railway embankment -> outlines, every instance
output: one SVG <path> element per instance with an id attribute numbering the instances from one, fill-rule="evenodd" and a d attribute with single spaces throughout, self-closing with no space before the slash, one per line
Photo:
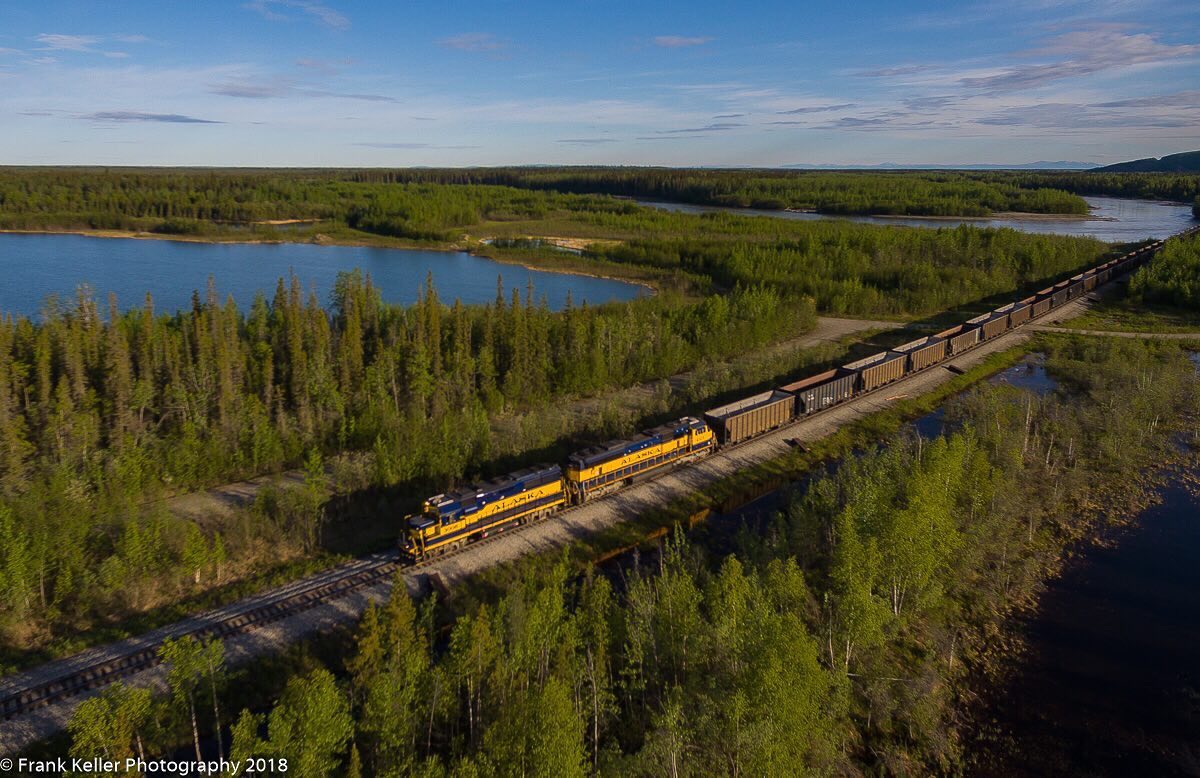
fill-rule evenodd
<path id="1" fill-rule="evenodd" d="M 116 680 L 138 687 L 165 689 L 166 669 L 155 660 L 155 649 L 165 638 L 198 633 L 222 637 L 229 665 L 237 667 L 318 633 L 354 623 L 368 603 L 385 599 L 398 579 L 414 594 L 428 588 L 431 580 L 451 589 L 479 573 L 605 533 L 637 516 L 661 509 L 747 469 L 781 457 L 799 445 L 809 445 L 848 425 L 893 408 L 905 400 L 934 392 L 992 356 L 1027 342 L 1033 333 L 1023 328 L 1000 336 L 933 369 L 926 370 L 810 418 L 795 422 L 652 480 L 535 523 L 398 572 L 394 556 L 385 554 L 356 561 L 128 640 L 93 649 L 0 680 L 0 753 L 15 753 L 64 729 L 78 703 Z M 1071 301 L 1047 314 L 1043 322 L 1059 321 L 1082 313 L 1091 296 Z"/>

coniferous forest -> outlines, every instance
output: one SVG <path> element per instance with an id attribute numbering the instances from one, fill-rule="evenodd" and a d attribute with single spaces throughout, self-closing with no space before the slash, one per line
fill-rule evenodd
<path id="1" fill-rule="evenodd" d="M 953 173 L 840 173 L 769 171 L 706 171 L 641 168 L 485 168 L 479 169 L 372 171 L 299 171 L 5 170 L 0 173 L 0 228 L 72 223 L 101 228 L 157 227 L 167 232 L 199 229 L 194 220 L 243 221 L 289 218 L 334 218 L 380 232 L 387 219 L 404 226 L 405 237 L 437 237 L 444 228 L 473 223 L 484 209 L 497 210 L 496 193 L 507 187 L 549 193 L 605 194 L 706 204 L 776 209 L 789 208 L 835 214 L 951 215 L 980 216 L 1003 211 L 1080 214 L 1088 212 L 1083 199 L 1044 183 Z M 397 190 L 379 184 L 425 185 L 421 204 L 389 209 L 388 195 Z M 547 198 L 509 195 L 515 212 L 550 205 Z M 430 232 L 419 236 L 417 224 Z"/>
<path id="2" fill-rule="evenodd" d="M 1148 266 L 1142 269 L 1130 280 L 1130 297 L 1147 302 L 1163 304 L 1189 310 L 1200 310 L 1200 239 L 1193 237 L 1186 240 L 1170 241 Z"/>
<path id="3" fill-rule="evenodd" d="M 318 294 L 288 277 L 241 309 L 212 280 L 185 311 L 159 311 L 152 300 L 102 299 L 85 287 L 71 300 L 49 300 L 37 318 L 0 318 L 0 664 L 11 666 L 62 653 L 186 600 L 229 588 L 289 560 L 320 560 L 334 497 L 363 493 L 396 522 L 428 494 L 627 432 L 638 421 L 601 412 L 566 426 L 560 406 L 740 355 L 805 333 L 822 314 L 919 320 L 1030 290 L 1094 264 L 1112 249 L 1099 241 L 968 227 L 925 229 L 659 211 L 609 195 L 656 196 L 695 202 L 907 213 L 1074 207 L 1062 194 L 968 175 L 867 176 L 565 171 L 45 171 L 0 172 L 0 229 L 122 230 L 188 239 L 327 241 L 472 249 L 498 259 L 638 278 L 657 292 L 629 303 L 550 310 L 536 289 L 498 286 L 494 302 L 477 307 L 442 298 L 430 282 L 414 306 L 387 305 L 369 277 L 352 271 Z M 289 759 L 293 775 L 675 774 L 951 770 L 963 759 L 952 716 L 963 664 L 987 655 L 977 636 L 1032 591 L 1061 540 L 1078 533 L 1070 484 L 1156 452 L 1163 430 L 1193 410 L 1195 386 L 1177 349 L 1061 344 L 1048 346 L 1061 375 L 1085 376 L 1072 393 L 1040 399 L 1004 390 L 979 391 L 956 405 L 960 426 L 934 442 L 897 437 L 817 481 L 776 520 L 723 545 L 677 536 L 655 559 L 582 576 L 565 564 L 528 576 L 510 591 L 449 609 L 400 597 L 367 614 L 342 658 L 303 666 L 269 710 L 239 713 L 219 645 L 184 640 L 164 646 L 172 694 L 162 701 L 119 685 L 81 706 L 71 726 L 74 752 L 124 754 L 147 743 L 164 750 L 212 732 L 226 753 Z M 250 509 L 224 517 L 183 517 L 165 508 L 167 497 L 288 468 L 303 472 L 300 488 L 263 491 Z M 1100 425 L 1093 414 L 1147 375 L 1155 376 L 1146 403 Z M 564 256 L 541 239 L 574 239 L 582 254 Z M 1180 289 L 1179 274 L 1156 264 L 1147 272 Z M 1051 481 L 1056 500 L 1030 508 Z"/>
<path id="4" fill-rule="evenodd" d="M 340 237 L 386 233 L 565 234 L 597 239 L 575 265 L 622 269 L 655 280 L 660 294 L 627 304 L 549 311 L 534 289 L 498 289 L 493 304 L 467 308 L 427 287 L 419 304 L 405 308 L 384 304 L 368 278 L 350 273 L 319 298 L 288 278 L 243 310 L 221 296 L 218 278 L 183 311 L 158 311 L 152 301 L 99 300 L 85 289 L 72 301 L 52 301 L 38 318 L 0 320 L 0 621 L 9 651 L 56 645 L 75 633 L 318 551 L 322 506 L 332 488 L 389 489 L 391 512 L 412 509 L 426 494 L 538 458 L 555 434 L 534 420 L 562 398 L 588 396 L 666 376 L 807 331 L 816 313 L 916 317 L 1023 288 L 1094 263 L 1107 249 L 1098 241 L 969 228 L 925 230 L 660 212 L 610 198 L 471 185 L 362 183 L 300 173 L 5 173 L 0 218 L 10 225 L 69 227 L 77 223 L 202 224 L 198 231 L 226 229 L 219 221 L 295 217 L 347 220 Z M 234 523 L 191 521 L 167 513 L 159 498 L 287 468 L 305 467 L 309 488 L 263 498 L 252 515 Z M 576 428 L 567 444 L 576 446 L 628 431 L 601 414 Z M 488 249 L 500 258 L 540 261 L 518 242 Z M 516 433 L 506 419 L 518 411 L 528 416 Z"/>
<path id="5" fill-rule="evenodd" d="M 532 574 L 498 598 L 451 613 L 428 601 L 418 608 L 399 586 L 388 604 L 367 611 L 351 641 L 327 667 L 308 657 L 268 711 L 235 713 L 212 699 L 229 680 L 218 645 L 186 641 L 163 649 L 172 671 L 172 697 L 152 703 L 145 692 L 117 687 L 81 708 L 72 723 L 75 752 L 133 753 L 140 737 L 186 743 L 192 724 L 229 726 L 225 754 L 273 758 L 306 775 L 745 775 L 953 773 L 971 767 L 963 718 L 974 698 L 966 680 L 1009 650 L 996 633 L 1006 613 L 1033 597 L 1064 546 L 1091 529 L 1102 482 L 1127 499 L 1137 491 L 1116 476 L 1170 449 L 1172 433 L 1192 425 L 1200 404 L 1195 366 L 1175 344 L 1056 339 L 1045 342 L 1048 370 L 1062 382 L 1062 391 L 1043 396 L 1009 387 L 982 387 L 953 402 L 946 431 L 930 441 L 900 433 L 795 492 L 786 510 L 729 538 L 674 535 L 655 557 L 577 575 L 564 565 Z"/>

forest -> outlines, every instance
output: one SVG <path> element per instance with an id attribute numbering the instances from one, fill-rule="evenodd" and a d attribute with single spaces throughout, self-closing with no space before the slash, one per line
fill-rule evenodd
<path id="1" fill-rule="evenodd" d="M 71 723 L 72 753 L 123 756 L 180 747 L 200 753 L 200 732 L 215 733 L 208 746 L 237 759 L 258 755 L 303 776 L 376 776 L 944 774 L 967 770 L 959 714 L 970 670 L 986 662 L 1006 613 L 1032 597 L 1067 545 L 1097 522 L 1099 505 L 1135 499 L 1138 486 L 1124 478 L 1147 461 L 1167 458 L 1178 430 L 1195 430 L 1200 394 L 1195 366 L 1175 343 L 1056 337 L 1041 340 L 1048 371 L 1061 387 L 1045 396 L 1006 386 L 981 385 L 951 403 L 943 432 L 930 440 L 899 432 L 793 489 L 785 509 L 738 532 L 677 532 L 653 554 L 575 573 L 562 563 L 533 574 L 507 592 L 465 609 L 410 600 L 402 586 L 383 607 L 368 609 L 346 650 L 326 666 L 310 657 L 282 687 L 268 711 L 235 710 L 220 645 L 184 640 L 163 647 L 172 693 L 162 700 L 119 684 L 80 706 Z"/>
<path id="2" fill-rule="evenodd" d="M 1078 197 L 1046 187 L 1028 187 L 1006 181 L 996 181 L 956 172 L 832 172 L 758 169 L 717 171 L 603 167 L 599 168 L 510 168 L 457 171 L 411 171 L 356 174 L 356 180 L 431 181 L 442 183 L 484 183 L 563 192 L 594 193 L 701 204 L 766 209 L 790 209 L 832 214 L 876 214 L 926 216 L 984 216 L 1003 211 L 1079 214 L 1087 213 L 1086 203 Z"/>
<path id="3" fill-rule="evenodd" d="M 0 594 L 0 664 L 28 660 L 30 648 L 68 649 L 73 635 L 237 581 L 282 561 L 315 556 L 331 490 L 372 489 L 390 512 L 410 509 L 429 493 L 624 433 L 637 421 L 601 411 L 569 430 L 545 419 L 564 398 L 593 396 L 748 351 L 805 332 L 818 312 L 917 317 L 1024 289 L 1095 263 L 1109 249 L 1099 241 L 962 227 L 942 230 L 886 229 L 867 225 L 660 212 L 615 199 L 488 186 L 358 183 L 247 173 L 78 173 L 6 174 L 3 216 L 52 225 L 65 214 L 174 221 L 358 214 L 360 228 L 437 231 L 459 223 L 490 233 L 580 235 L 601 239 L 576 261 L 672 279 L 657 295 L 621 306 L 575 306 L 551 313 L 535 289 L 498 288 L 492 305 L 470 307 L 440 298 L 431 284 L 414 307 L 386 305 L 369 278 L 347 273 L 323 300 L 291 278 L 243 309 L 220 295 L 218 278 L 183 311 L 158 311 L 153 302 L 102 300 L 83 288 L 74 301 L 51 301 L 38 319 L 0 319 Z M 230 522 L 182 519 L 165 511 L 164 497 L 288 468 L 307 471 L 306 489 L 264 495 L 251 513 Z M 495 255 L 528 262 L 529 248 L 490 247 Z"/>
<path id="4" fill-rule="evenodd" d="M 1200 237 L 1192 236 L 1188 238 L 1170 241 L 1158 252 L 1147 266 L 1139 270 L 1130 281 L 1129 294 L 1132 301 L 1164 304 L 1181 308 L 1200 309 Z"/>
<path id="5" fill-rule="evenodd" d="M 87 226 L 98 229 L 140 229 L 187 234 L 208 231 L 212 226 L 195 222 L 244 223 L 277 219 L 326 219 L 371 232 L 427 240 L 445 240 L 457 228 L 485 219 L 528 218 L 552 209 L 609 211 L 633 205 L 605 198 L 570 196 L 594 194 L 771 209 L 788 208 L 834 214 L 950 215 L 983 216 L 1002 211 L 1087 214 L 1086 202 L 1074 194 L 1021 180 L 994 179 L 956 172 L 848 173 L 773 170 L 707 171 L 648 168 L 509 168 L 330 171 L 245 171 L 14 169 L 0 169 L 0 229 Z M 422 201 L 397 208 L 388 196 L 402 188 L 423 193 Z"/>
<path id="6" fill-rule="evenodd" d="M 1200 197 L 1200 175 L 1173 173 L 1133 173 L 1050 171 L 1014 171 L 985 174 L 985 178 L 1006 181 L 1015 186 L 1034 188 L 1048 187 L 1080 195 L 1099 195 L 1154 200 L 1166 200 L 1184 203 L 1192 202 Z"/>
<path id="7" fill-rule="evenodd" d="M 319 221 L 324 229 L 334 228 L 419 241 L 452 242 L 477 223 L 541 220 L 552 214 L 636 213 L 635 205 L 609 196 L 760 209 L 791 209 L 824 213 L 924 216 L 984 216 L 1005 212 L 1085 215 L 1089 209 L 1080 194 L 1193 202 L 1200 199 L 1200 175 L 1050 171 L 923 171 L 845 172 L 773 170 L 694 170 L 655 168 L 513 168 L 334 170 L 0 169 L 0 229 L 125 229 L 169 234 L 283 237 L 266 221 L 287 219 Z"/>

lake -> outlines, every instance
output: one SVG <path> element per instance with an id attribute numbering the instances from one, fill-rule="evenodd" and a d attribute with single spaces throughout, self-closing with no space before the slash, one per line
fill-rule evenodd
<path id="1" fill-rule="evenodd" d="M 933 219 L 869 216 L 835 216 L 787 211 L 733 208 L 638 200 L 639 204 L 676 212 L 693 213 L 723 212 L 807 221 L 835 219 L 844 219 L 855 222 L 897 226 L 911 226 L 927 228 L 952 227 L 962 224 L 983 227 L 1008 227 L 1028 233 L 1089 236 L 1108 242 L 1129 242 L 1149 238 L 1162 238 L 1196 225 L 1190 205 L 1109 197 L 1089 196 L 1084 198 L 1092 209 L 1092 218 L 941 218 Z"/>
<path id="2" fill-rule="evenodd" d="M 222 302 L 229 293 L 241 308 L 247 308 L 258 290 L 272 298 L 278 279 L 294 272 L 306 290 L 315 289 L 320 300 L 326 301 L 339 271 L 358 268 L 371 277 L 386 302 L 405 304 L 414 303 L 430 271 L 440 298 L 449 304 L 457 297 L 469 305 L 494 301 L 498 276 L 509 290 L 517 286 L 523 293 L 531 280 L 537 297 L 546 296 L 551 309 L 562 309 L 569 291 L 576 305 L 586 300 L 590 305 L 634 299 L 650 292 L 646 287 L 609 279 L 533 270 L 459 252 L 299 244 L 206 243 L 142 239 L 114 239 L 52 234 L 0 234 L 0 269 L 7 281 L 0 288 L 0 314 L 35 316 L 51 294 L 71 302 L 80 283 L 90 284 L 105 310 L 108 292 L 116 293 L 121 308 L 140 307 L 147 292 L 152 293 L 158 311 L 173 311 L 190 307 L 193 289 L 204 295 L 209 276 L 214 276 Z"/>

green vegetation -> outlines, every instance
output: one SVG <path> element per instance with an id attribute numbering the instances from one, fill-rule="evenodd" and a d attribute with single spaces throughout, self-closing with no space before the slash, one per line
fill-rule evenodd
<path id="1" fill-rule="evenodd" d="M 1194 311 L 1200 311 L 1200 237 L 1192 237 L 1170 241 L 1153 258 L 1149 264 L 1138 271 L 1130 280 L 1129 293 L 1133 300 L 1167 305 Z"/>
<path id="2" fill-rule="evenodd" d="M 704 357 L 738 353 L 812 326 L 812 304 L 800 299 L 785 305 L 773 289 L 750 288 L 684 305 L 663 295 L 628 306 L 574 307 L 553 315 L 528 292 L 484 307 L 444 306 L 431 288 L 415 307 L 383 306 L 369 281 L 347 273 L 333 294 L 332 314 L 281 281 L 272 304 L 260 297 L 245 315 L 230 302 L 220 305 L 213 290 L 189 312 L 155 316 L 151 305 L 119 315 L 113 303 L 106 323 L 86 295 L 70 311 L 52 311 L 44 323 L 0 321 L 0 603 L 8 638 L 17 644 L 38 638 L 26 631 L 43 625 L 76 626 L 91 615 L 134 611 L 216 584 L 254 565 L 316 551 L 322 504 L 329 496 L 320 452 L 371 451 L 370 471 L 354 475 L 362 487 L 403 485 L 409 495 L 436 489 L 489 465 L 493 457 L 489 414 L 548 404 L 561 395 L 587 393 L 679 372 Z M 261 495 L 256 512 L 219 531 L 172 517 L 146 500 L 167 489 L 191 489 L 300 463 L 309 471 L 308 488 Z"/>
<path id="3" fill-rule="evenodd" d="M 1100 195 L 1155 200 L 1167 200 L 1184 203 L 1189 202 L 1200 195 L 1200 175 L 1173 173 L 1114 173 L 1096 171 L 1076 172 L 1022 172 L 984 173 L 986 177 L 1010 182 L 1011 185 L 1032 188 L 1048 187 L 1081 195 Z"/>
<path id="4" fill-rule="evenodd" d="M 1090 330 L 1094 331 L 1169 334 L 1195 334 L 1200 340 L 1200 310 L 1157 304 L 1152 305 L 1126 296 L 1102 298 L 1099 303 L 1095 303 L 1083 314 L 1058 325 L 1070 330 Z"/>
<path id="5" fill-rule="evenodd" d="M 366 612 L 339 678 L 317 668 L 296 676 L 271 712 L 265 740 L 253 714 L 223 717 L 212 698 L 222 696 L 219 670 L 175 671 L 174 695 L 145 714 L 116 691 L 112 705 L 78 712 L 71 731 L 92 734 L 88 745 L 124 754 L 152 735 L 158 746 L 189 741 L 191 705 L 232 728 L 230 752 L 288 759 L 324 776 L 343 769 L 367 775 L 679 775 L 885 772 L 915 774 L 956 772 L 965 766 L 954 713 L 968 669 L 987 664 L 1003 615 L 1031 597 L 1066 545 L 1089 530 L 1103 507 L 1137 500 L 1135 474 L 1143 462 L 1167 457 L 1176 430 L 1193 429 L 1200 399 L 1195 368 L 1183 351 L 1171 345 L 1090 339 L 1046 339 L 1047 365 L 1064 390 L 1044 398 L 1004 386 L 979 388 L 956 401 L 948 414 L 955 430 L 930 442 L 899 435 L 796 492 L 787 508 L 764 526 L 739 532 L 732 547 L 676 535 L 656 560 L 607 577 L 593 571 L 576 580 L 562 563 L 444 624 L 435 604 L 416 609 L 400 587 L 386 606 Z M 311 729 L 314 710 L 330 716 L 330 728 Z M 103 713 L 118 724 L 100 728 L 89 717 Z"/>
<path id="6" fill-rule="evenodd" d="M 1028 189 L 1010 183 L 989 181 L 955 172 L 856 173 L 770 170 L 737 170 L 707 171 L 652 168 L 506 168 L 459 171 L 409 171 L 382 174 L 396 181 L 470 182 L 578 193 L 594 193 L 721 206 L 806 210 L 832 214 L 878 214 L 932 216 L 986 216 L 998 211 L 1085 214 L 1088 208 L 1083 200 L 1064 192 L 1042 188 Z M 362 173 L 356 178 L 371 180 L 371 174 Z"/>
<path id="7" fill-rule="evenodd" d="M 719 205 L 802 209 L 834 214 L 860 213 L 937 216 L 985 216 L 997 211 L 1085 214 L 1088 206 L 1078 196 L 1021 181 L 954 172 L 852 173 L 764 170 L 701 171 L 648 168 L 482 168 L 477 169 L 370 171 L 109 171 L 13 169 L 0 170 L 0 228 L 88 227 L 99 229 L 150 229 L 192 235 L 198 220 L 236 226 L 278 219 L 328 220 L 372 233 L 421 240 L 454 240 L 455 230 L 485 220 L 535 219 L 555 209 L 619 211 L 633 206 L 602 198 L 572 196 L 564 193 L 604 194 Z M 402 192 L 420 192 L 418 200 L 405 197 Z"/>
<path id="8" fill-rule="evenodd" d="M 1061 274 L 1068 267 L 1078 267 L 1100 256 L 1100 244 L 1082 238 L 1080 243 L 1051 236 L 1029 235 L 1010 230 L 980 230 L 965 226 L 939 230 L 911 229 L 862 230 L 860 225 L 837 222 L 808 223 L 796 231 L 793 223 L 775 219 L 750 219 L 760 238 L 731 241 L 722 236 L 705 237 L 635 239 L 617 246 L 594 246 L 594 253 L 611 261 L 704 275 L 725 286 L 762 282 L 786 295 L 801 295 L 815 299 L 818 312 L 859 316 L 930 314 L 1015 289 L 1035 279 Z M 674 213 L 661 231 L 666 235 L 684 234 L 685 217 Z M 748 220 L 723 214 L 703 217 L 702 221 L 720 223 L 728 219 L 730 228 Z"/>
<path id="9" fill-rule="evenodd" d="M 596 241 L 578 263 L 670 280 L 661 294 L 622 306 L 574 306 L 553 314 L 532 290 L 503 290 L 489 306 L 445 305 L 432 288 L 411 308 L 383 305 L 368 278 L 346 274 L 323 306 L 291 280 L 242 311 L 210 287 L 186 312 L 156 314 L 152 303 L 122 312 L 111 299 L 106 314 L 85 289 L 73 303 L 50 301 L 40 321 L 0 320 L 0 638 L 9 655 L 229 584 L 245 576 L 321 553 L 324 519 L 357 498 L 399 513 L 424 495 L 469 478 L 560 456 L 565 449 L 626 431 L 635 419 L 621 408 L 602 407 L 583 421 L 566 419 L 556 407 L 564 398 L 597 395 L 765 346 L 809 329 L 816 310 L 863 315 L 921 316 L 1015 290 L 1096 262 L 1106 249 L 1099 241 L 973 229 L 921 230 L 713 215 L 667 213 L 608 198 L 484 186 L 354 181 L 351 174 L 21 171 L 0 174 L 0 219 L 10 226 L 137 226 L 203 235 L 236 229 L 222 222 L 283 217 L 346 220 L 339 235 L 363 236 L 362 227 L 412 236 L 451 235 L 466 229 L 498 236 L 557 235 Z M 303 464 L 309 474 L 301 491 L 263 492 L 253 509 L 230 520 L 189 521 L 167 513 L 157 498 Z M 522 260 L 552 252 L 518 242 L 486 249 L 498 257 Z M 331 480 L 342 493 L 331 506 Z"/>

